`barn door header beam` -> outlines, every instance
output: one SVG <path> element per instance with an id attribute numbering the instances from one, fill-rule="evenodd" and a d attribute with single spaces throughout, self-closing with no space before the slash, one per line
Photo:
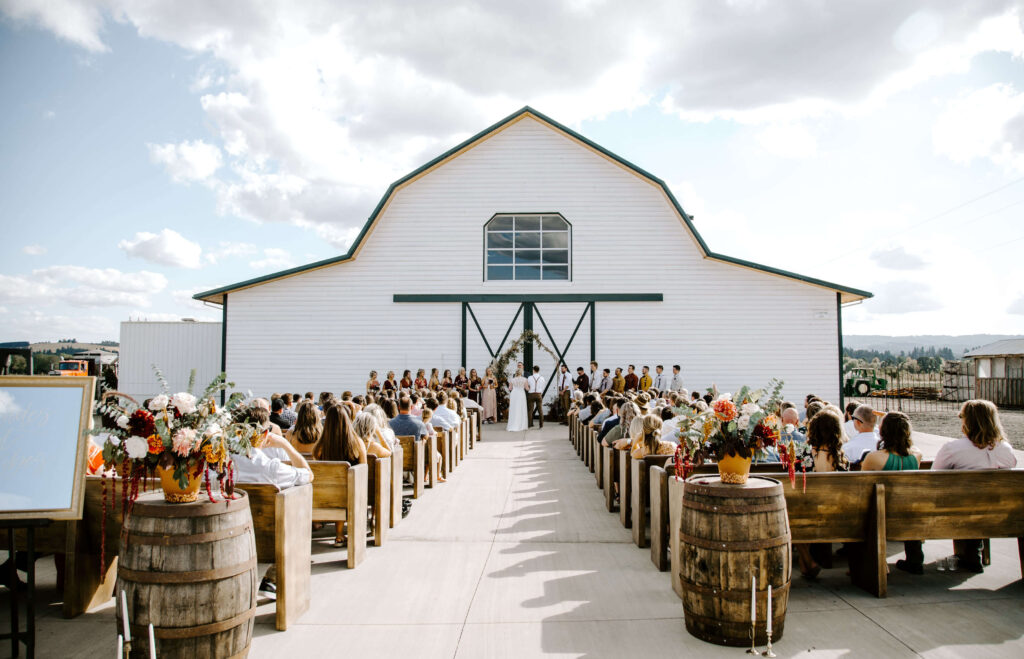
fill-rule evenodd
<path id="1" fill-rule="evenodd" d="M 612 294 L 596 293 L 594 294 L 393 294 L 393 303 L 559 303 L 626 302 L 663 302 L 663 293 L 630 293 Z"/>

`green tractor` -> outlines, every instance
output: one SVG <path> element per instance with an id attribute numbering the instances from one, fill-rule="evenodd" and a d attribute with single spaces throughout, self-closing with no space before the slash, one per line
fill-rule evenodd
<path id="1" fill-rule="evenodd" d="M 887 380 L 878 376 L 877 370 L 868 368 L 852 368 L 845 374 L 843 392 L 845 396 L 867 396 L 873 391 L 879 391 L 887 388 Z"/>

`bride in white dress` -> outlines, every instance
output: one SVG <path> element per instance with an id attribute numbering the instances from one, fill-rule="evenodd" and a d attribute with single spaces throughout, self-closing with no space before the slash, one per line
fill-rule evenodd
<path id="1" fill-rule="evenodd" d="M 523 371 L 517 368 L 516 375 L 510 381 L 509 403 L 508 414 L 507 431 L 515 432 L 527 430 L 527 421 L 526 388 L 528 383 L 527 378 L 523 376 Z"/>

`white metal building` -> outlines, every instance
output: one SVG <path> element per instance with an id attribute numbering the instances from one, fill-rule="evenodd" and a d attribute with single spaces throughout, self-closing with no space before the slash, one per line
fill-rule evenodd
<path id="1" fill-rule="evenodd" d="M 221 371 L 222 323 L 188 321 L 170 322 L 126 321 L 120 325 L 120 357 L 118 379 L 118 390 L 135 398 L 140 402 L 162 392 L 153 368 L 154 364 L 160 369 L 173 392 L 184 391 L 188 384 L 191 370 L 196 368 L 195 393 L 200 393 Z"/>
<path id="2" fill-rule="evenodd" d="M 197 294 L 194 298 L 222 305 L 225 328 L 222 364 L 238 387 L 256 392 L 361 389 L 369 372 L 423 368 L 482 368 L 526 328 L 531 328 L 574 369 L 594 358 L 604 367 L 665 364 L 681 364 L 686 386 L 702 389 L 715 383 L 724 391 L 781 377 L 791 398 L 811 391 L 836 402 L 840 397 L 841 305 L 870 297 L 871 293 L 716 254 L 704 243 L 691 220 L 661 180 L 527 106 L 392 184 L 345 255 Z M 533 350 L 524 356 L 551 375 L 556 365 L 544 351 Z"/>

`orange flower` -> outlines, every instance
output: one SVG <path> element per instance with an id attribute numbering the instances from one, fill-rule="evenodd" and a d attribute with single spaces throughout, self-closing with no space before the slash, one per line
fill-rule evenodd
<path id="1" fill-rule="evenodd" d="M 725 399 L 724 399 L 713 402 L 713 409 L 716 417 L 723 422 L 731 421 L 737 418 L 738 414 L 735 404 L 732 401 Z"/>
<path id="2" fill-rule="evenodd" d="M 163 452 L 164 448 L 162 439 L 158 435 L 154 434 L 147 437 L 148 445 L 148 453 L 153 454 L 159 454 Z"/>

